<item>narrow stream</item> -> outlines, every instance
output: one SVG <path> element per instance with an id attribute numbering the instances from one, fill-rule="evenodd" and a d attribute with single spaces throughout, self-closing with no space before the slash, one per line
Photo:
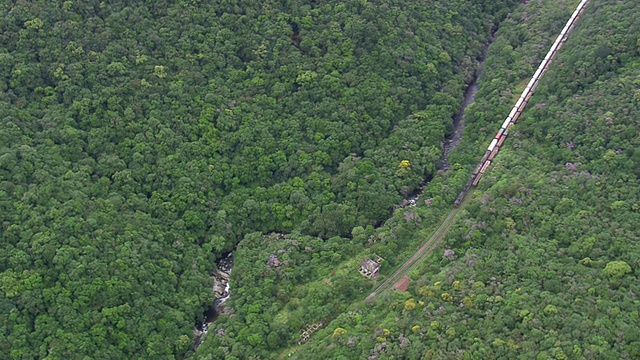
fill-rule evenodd
<path id="1" fill-rule="evenodd" d="M 475 76 L 471 84 L 469 84 L 465 91 L 463 102 L 459 111 L 453 118 L 454 131 L 445 139 L 443 152 L 438 170 L 448 170 L 450 166 L 448 162 L 448 157 L 454 148 L 455 149 L 460 143 L 462 138 L 464 127 L 464 122 L 462 121 L 466 109 L 474 100 L 478 89 L 477 80 L 477 76 Z M 480 62 L 478 66 L 482 66 L 482 62 Z"/>
<path id="2" fill-rule="evenodd" d="M 233 268 L 233 252 L 226 253 L 217 262 L 217 271 L 212 275 L 213 285 L 212 290 L 216 296 L 214 304 L 210 306 L 204 314 L 204 321 L 197 321 L 194 331 L 196 337 L 194 345 L 194 349 L 200 345 L 203 335 L 207 333 L 210 325 L 217 319 L 220 314 L 224 313 L 224 305 L 230 297 L 230 289 L 229 280 L 231 272 Z"/>
<path id="3" fill-rule="evenodd" d="M 453 117 L 453 132 L 445 137 L 442 155 L 437 168 L 439 172 L 449 170 L 450 165 L 447 161 L 450 154 L 460 143 L 462 138 L 465 125 L 463 121 L 464 115 L 467 107 L 473 103 L 476 94 L 478 90 L 477 80 L 482 71 L 488 49 L 494 41 L 497 28 L 493 28 L 489 41 L 484 47 L 481 53 L 477 58 L 477 64 L 475 73 L 471 81 L 467 86 L 465 90 L 462 103 L 458 112 Z M 422 184 L 403 200 L 399 207 L 414 206 L 417 204 L 417 198 L 421 196 L 427 184 L 431 181 L 432 177 L 423 179 Z"/>
<path id="4" fill-rule="evenodd" d="M 463 101 L 459 110 L 453 117 L 453 132 L 445 137 L 442 155 L 439 163 L 437 167 L 438 171 L 445 171 L 449 169 L 448 157 L 453 150 L 460 144 L 463 135 L 464 125 L 463 119 L 467 107 L 473 103 L 476 94 L 478 90 L 477 80 L 483 66 L 487 49 L 493 41 L 493 36 L 491 41 L 487 44 L 480 56 L 477 59 L 478 62 L 475 74 L 472 80 L 467 86 L 464 93 Z M 423 180 L 422 184 L 412 193 L 403 200 L 399 207 L 414 206 L 417 204 L 417 198 L 422 195 L 425 187 L 430 182 L 432 178 L 430 177 Z"/>
<path id="5" fill-rule="evenodd" d="M 224 304 L 230 297 L 229 277 L 233 266 L 233 252 L 229 252 L 219 259 L 217 263 L 218 271 L 212 275 L 214 282 L 213 290 L 216 294 L 217 298 L 213 305 L 204 313 L 205 321 L 197 323 L 194 332 L 196 335 L 194 349 L 200 345 L 203 335 L 207 333 L 209 326 L 217 319 L 220 314 L 224 312 Z M 451 166 L 448 162 L 448 156 L 460 143 L 463 135 L 464 125 L 463 119 L 466 108 L 473 102 L 478 89 L 477 80 L 483 66 L 488 48 L 494 40 L 495 30 L 490 40 L 483 50 L 481 54 L 477 59 L 478 62 L 475 74 L 472 80 L 468 85 L 464 93 L 463 101 L 459 110 L 453 117 L 453 132 L 445 138 L 443 149 L 443 153 L 438 166 L 438 170 L 446 171 Z M 402 201 L 399 207 L 411 206 L 415 206 L 417 198 L 422 195 L 424 188 L 432 178 L 426 178 L 423 182 L 420 187 Z"/>
<path id="6" fill-rule="evenodd" d="M 474 76 L 472 80 L 468 85 L 464 93 L 463 101 L 459 110 L 453 118 L 453 123 L 454 131 L 445 138 L 445 141 L 442 155 L 438 170 L 448 170 L 450 166 L 448 162 L 448 157 L 454 148 L 455 149 L 460 143 L 462 138 L 465 125 L 463 121 L 464 115 L 467 107 L 473 103 L 476 94 L 478 90 L 477 80 L 482 71 L 488 49 L 494 41 L 497 28 L 493 28 L 490 40 L 484 47 L 481 53 L 476 60 L 478 62 Z"/>
<path id="7" fill-rule="evenodd" d="M 453 125 L 454 129 L 452 133 L 445 137 L 442 155 L 437 167 L 438 171 L 445 171 L 449 169 L 448 157 L 453 150 L 460 144 L 463 135 L 464 125 L 463 119 L 466 108 L 472 103 L 478 90 L 477 81 L 477 75 L 480 71 L 476 71 L 476 74 L 465 90 L 462 104 L 459 110 L 453 117 Z M 424 178 L 422 184 L 404 199 L 397 207 L 415 206 L 417 204 L 417 200 L 423 193 L 424 189 L 433 177 Z M 478 70 L 480 70 L 484 61 L 484 51 L 483 56 L 478 59 Z"/>

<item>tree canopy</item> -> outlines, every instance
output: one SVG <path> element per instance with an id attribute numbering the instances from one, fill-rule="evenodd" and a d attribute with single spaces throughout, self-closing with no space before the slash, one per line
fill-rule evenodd
<path id="1" fill-rule="evenodd" d="M 640 5 L 630 2 L 592 1 L 538 88 L 522 118 L 511 128 L 509 138 L 469 201 L 442 248 L 409 275 L 413 280 L 407 292 L 391 292 L 371 306 L 356 301 L 303 346 L 289 349 L 282 354 L 298 359 L 332 358 L 423 359 L 439 358 L 608 359 L 640 357 L 637 272 L 639 255 L 637 225 L 640 221 L 638 157 L 640 112 L 638 72 L 640 61 L 638 42 Z M 532 72 L 523 71 L 523 66 L 535 66 L 540 59 L 530 57 L 536 47 L 542 56 L 572 9 L 569 2 L 559 10 L 556 1 L 541 1 L 519 7 L 502 23 L 488 54 L 475 103 L 467 109 L 465 135 L 459 148 L 451 155 L 459 165 L 428 186 L 425 192 L 447 189 L 446 184 L 462 187 L 457 172 L 469 174 L 484 148 L 476 145 L 490 140 Z"/>
<path id="2" fill-rule="evenodd" d="M 517 1 L 285 1 L 140 1 L 37 1 L 2 2 L 0 25 L 0 207 L 1 230 L 0 253 L 0 352 L 11 358 L 181 358 L 191 353 L 193 324 L 213 301 L 210 275 L 215 269 L 215 261 L 249 234 L 296 231 L 302 236 L 318 236 L 327 242 L 382 223 L 402 197 L 435 173 L 444 136 L 452 130 L 451 115 L 457 111 L 465 85 L 473 76 L 478 58 L 494 27 Z M 258 334 L 245 336 L 252 346 L 263 346 Z M 284 335 L 269 344 L 288 343 Z"/>

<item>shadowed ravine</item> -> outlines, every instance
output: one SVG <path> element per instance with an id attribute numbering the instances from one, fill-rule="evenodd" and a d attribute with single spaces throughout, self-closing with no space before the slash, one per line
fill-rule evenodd
<path id="1" fill-rule="evenodd" d="M 455 149 L 460 143 L 463 135 L 464 125 L 463 119 L 466 108 L 473 102 L 478 89 L 477 82 L 477 76 L 471 84 L 470 83 L 465 91 L 463 103 L 458 113 L 454 117 L 453 121 L 454 131 L 445 139 L 441 161 L 439 166 L 439 170 L 447 170 L 451 166 L 448 162 L 448 157 L 454 148 Z M 482 62 L 478 65 L 482 67 Z"/>
<path id="2" fill-rule="evenodd" d="M 453 130 L 444 140 L 442 152 L 442 156 L 438 165 L 438 171 L 445 171 L 449 169 L 448 156 L 460 143 L 463 135 L 464 125 L 463 117 L 467 107 L 473 103 L 476 94 L 478 90 L 477 82 L 478 76 L 481 72 L 487 50 L 494 40 L 495 30 L 491 40 L 486 45 L 481 54 L 477 59 L 477 65 L 474 77 L 465 90 L 463 100 L 460 109 L 453 117 Z M 215 282 L 222 283 L 225 288 L 224 296 L 216 300 L 214 304 L 204 313 L 205 321 L 197 323 L 195 331 L 197 336 L 194 348 L 197 348 L 200 344 L 202 335 L 207 332 L 208 327 L 215 321 L 224 308 L 224 304 L 230 297 L 229 285 L 227 279 L 216 280 Z M 399 207 L 416 205 L 416 199 L 422 195 L 424 189 L 432 178 L 423 179 L 421 186 L 404 198 Z M 219 272 L 229 276 L 233 265 L 232 253 L 228 253 L 219 261 L 218 266 Z M 216 279 L 220 277 L 216 275 Z"/>

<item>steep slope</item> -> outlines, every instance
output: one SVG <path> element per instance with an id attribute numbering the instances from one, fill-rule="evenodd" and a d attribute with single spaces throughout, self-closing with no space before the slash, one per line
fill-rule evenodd
<path id="1" fill-rule="evenodd" d="M 555 61 L 519 123 L 512 130 L 511 135 L 492 168 L 473 195 L 457 227 L 447 239 L 448 256 L 434 255 L 424 267 L 411 274 L 414 281 L 407 293 L 394 292 L 371 307 L 361 305 L 350 309 L 317 333 L 311 341 L 291 352 L 291 358 L 367 358 L 371 359 L 492 358 L 618 359 L 640 357 L 640 319 L 638 315 L 638 270 L 640 253 L 637 225 L 640 221 L 639 147 L 640 91 L 639 5 L 633 2 L 593 1 Z M 521 70 L 523 64 L 536 64 L 531 48 L 545 49 L 553 27 L 545 23 L 558 14 L 555 1 L 524 5 L 503 23 L 488 57 L 476 102 L 467 114 L 466 138 L 457 153 L 459 164 L 472 164 L 473 140 L 484 143 L 505 116 L 513 97 L 521 88 L 526 72 Z M 459 181 L 454 175 L 442 182 Z"/>
<path id="2" fill-rule="evenodd" d="M 210 288 L 215 259 L 235 246 L 247 233 L 294 230 L 324 238 L 351 234 L 354 227 L 368 227 L 383 221 L 400 198 L 434 173 L 444 135 L 451 130 L 451 114 L 457 109 L 465 84 L 475 71 L 476 59 L 496 22 L 507 13 L 512 0 L 479 2 L 457 1 L 285 1 L 177 1 L 17 1 L 0 3 L 0 41 L 0 218 L 2 222 L 0 248 L 0 352 L 11 358 L 81 358 L 86 355 L 107 359 L 185 357 L 193 344 L 192 325 L 213 300 Z"/>

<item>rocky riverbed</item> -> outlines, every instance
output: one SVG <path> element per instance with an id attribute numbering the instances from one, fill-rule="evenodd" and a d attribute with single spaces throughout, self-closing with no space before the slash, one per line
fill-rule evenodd
<path id="1" fill-rule="evenodd" d="M 217 318 L 220 314 L 224 313 L 224 305 L 231 295 L 229 281 L 230 275 L 233 268 L 233 253 L 228 253 L 217 261 L 217 270 L 212 276 L 212 290 L 216 297 L 214 304 L 205 312 L 204 317 L 205 317 L 204 321 L 197 323 L 194 332 L 196 339 L 194 347 L 198 347 L 201 341 L 203 335 L 207 333 L 209 327 Z"/>
<path id="2" fill-rule="evenodd" d="M 217 271 L 212 275 L 213 283 L 213 291 L 216 296 L 216 300 L 212 306 L 205 313 L 205 321 L 197 323 L 194 332 L 196 336 L 195 348 L 199 345 L 203 335 L 207 333 L 209 326 L 217 319 L 218 315 L 224 313 L 224 305 L 231 295 L 230 291 L 229 280 L 230 274 L 233 267 L 233 254 L 230 252 L 217 261 Z M 477 60 L 478 61 L 476 74 L 468 85 L 465 91 L 463 101 L 459 110 L 453 118 L 453 132 L 446 137 L 443 148 L 443 151 L 438 170 L 445 171 L 449 168 L 448 157 L 452 151 L 459 145 L 462 138 L 464 127 L 463 119 L 466 108 L 472 103 L 478 90 L 477 79 L 484 62 L 487 49 L 493 40 L 493 37 L 490 43 L 486 45 L 484 50 Z M 424 179 L 422 186 L 403 200 L 399 207 L 416 206 L 418 197 L 423 193 L 424 188 L 431 179 Z"/>

